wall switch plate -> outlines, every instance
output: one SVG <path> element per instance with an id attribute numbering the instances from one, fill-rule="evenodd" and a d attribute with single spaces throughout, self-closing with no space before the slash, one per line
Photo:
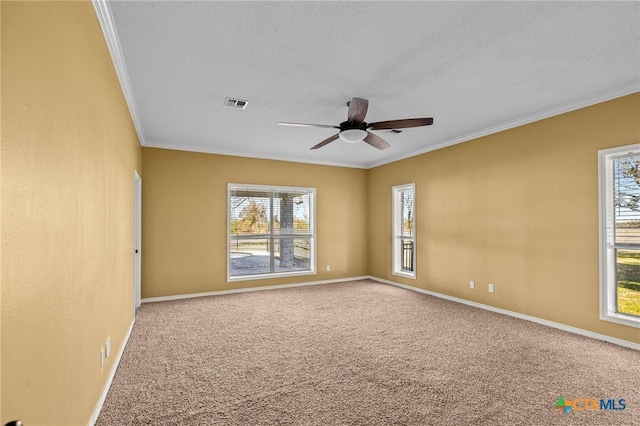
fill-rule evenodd
<path id="1" fill-rule="evenodd" d="M 111 337 L 107 338 L 105 345 L 105 358 L 108 358 L 110 355 L 110 349 L 111 343 L 110 338 Z"/>
<path id="2" fill-rule="evenodd" d="M 330 265 L 326 265 L 326 271 L 331 271 L 331 266 Z"/>
<path id="3" fill-rule="evenodd" d="M 471 289 L 475 289 L 475 283 L 472 279 L 470 282 L 469 280 L 469 288 Z"/>
<path id="4" fill-rule="evenodd" d="M 489 284 L 488 287 L 488 291 L 491 293 L 495 292 L 494 291 L 494 286 L 493 284 Z"/>

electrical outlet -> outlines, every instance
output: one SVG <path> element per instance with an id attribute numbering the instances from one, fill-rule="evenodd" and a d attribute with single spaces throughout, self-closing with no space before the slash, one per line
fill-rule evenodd
<path id="1" fill-rule="evenodd" d="M 331 266 L 330 265 L 326 265 L 326 271 L 331 271 Z"/>
<path id="2" fill-rule="evenodd" d="M 102 348 L 100 351 L 100 367 L 102 368 L 104 365 L 104 351 Z"/>
<path id="3" fill-rule="evenodd" d="M 469 288 L 471 289 L 475 289 L 475 283 L 472 279 L 470 282 L 469 280 Z"/>
<path id="4" fill-rule="evenodd" d="M 108 358 L 110 355 L 110 348 L 111 344 L 110 337 L 108 337 L 105 344 L 105 358 Z"/>
<path id="5" fill-rule="evenodd" d="M 493 284 L 489 284 L 488 286 L 488 290 L 490 293 L 494 293 L 494 286 Z"/>

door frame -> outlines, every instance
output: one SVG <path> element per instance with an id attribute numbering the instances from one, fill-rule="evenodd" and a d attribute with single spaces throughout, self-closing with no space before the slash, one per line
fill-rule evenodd
<path id="1" fill-rule="evenodd" d="M 134 236 L 133 240 L 133 299 L 134 303 L 133 310 L 135 316 L 141 304 L 141 259 L 142 235 L 141 231 L 142 225 L 141 215 L 142 205 L 142 180 L 136 169 L 134 171 L 134 221 L 133 232 Z"/>

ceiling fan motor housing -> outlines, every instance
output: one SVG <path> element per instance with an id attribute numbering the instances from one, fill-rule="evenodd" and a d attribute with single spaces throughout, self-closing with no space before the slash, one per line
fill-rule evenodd
<path id="1" fill-rule="evenodd" d="M 340 124 L 339 138 L 348 143 L 357 143 L 363 140 L 367 135 L 366 128 L 367 130 L 367 123 L 361 122 L 345 121 Z"/>
<path id="2" fill-rule="evenodd" d="M 339 124 L 340 131 L 355 129 L 366 130 L 368 126 L 366 122 L 359 122 L 345 121 Z"/>

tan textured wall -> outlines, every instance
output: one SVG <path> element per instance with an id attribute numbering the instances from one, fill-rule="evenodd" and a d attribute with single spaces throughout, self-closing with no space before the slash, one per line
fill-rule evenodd
<path id="1" fill-rule="evenodd" d="M 143 148 L 143 158 L 145 175 L 143 180 L 142 293 L 143 298 L 308 281 L 312 281 L 365 275 L 367 271 L 366 250 L 367 239 L 366 230 L 367 217 L 366 206 L 366 174 L 365 170 L 176 151 L 148 148 Z M 316 187 L 317 275 L 226 283 L 227 215 L 227 183 L 243 183 L 309 187 Z M 331 272 L 326 272 L 326 264 L 331 264 Z"/>
<path id="2" fill-rule="evenodd" d="M 1 261 L 2 375 L 1 425 L 12 419 L 20 419 L 27 425 L 84 425 L 89 420 L 132 319 L 133 295 L 132 287 L 133 193 L 134 169 L 141 169 L 141 150 L 95 12 L 90 2 L 2 2 L 2 257 Z M 108 336 L 112 338 L 112 354 L 103 369 L 99 365 L 99 351 Z"/>
<path id="3" fill-rule="evenodd" d="M 640 330 L 630 327 L 599 320 L 598 164 L 597 150 L 640 142 L 640 94 L 635 94 L 475 140 L 368 170 L 369 242 L 368 271 L 371 275 L 557 322 L 634 342 L 640 342 Z M 391 186 L 416 182 L 417 258 L 417 280 L 410 280 L 391 275 Z M 488 282 L 495 284 L 495 294 L 487 293 Z M 476 290 L 469 290 L 469 280 L 476 280 Z"/>
<path id="4" fill-rule="evenodd" d="M 639 330 L 598 320 L 597 149 L 640 142 L 640 95 L 630 96 L 368 171 L 152 149 L 141 151 L 91 3 L 52 3 L 1 2 L 2 53 L 0 311 L 0 424 L 18 417 L 28 424 L 87 424 L 132 318 L 133 169 L 141 170 L 142 154 L 145 162 L 143 201 L 143 298 L 302 281 L 297 278 L 226 283 L 226 182 L 317 187 L 318 275 L 301 278 L 309 281 L 370 274 L 637 342 Z M 418 280 L 404 280 L 390 274 L 390 194 L 392 185 L 416 182 L 418 217 Z M 113 354 L 101 370 L 97 355 L 108 335 L 112 338 Z M 495 295 L 485 292 L 488 281 L 496 285 Z M 468 279 L 476 280 L 477 290 L 468 290 Z"/>

